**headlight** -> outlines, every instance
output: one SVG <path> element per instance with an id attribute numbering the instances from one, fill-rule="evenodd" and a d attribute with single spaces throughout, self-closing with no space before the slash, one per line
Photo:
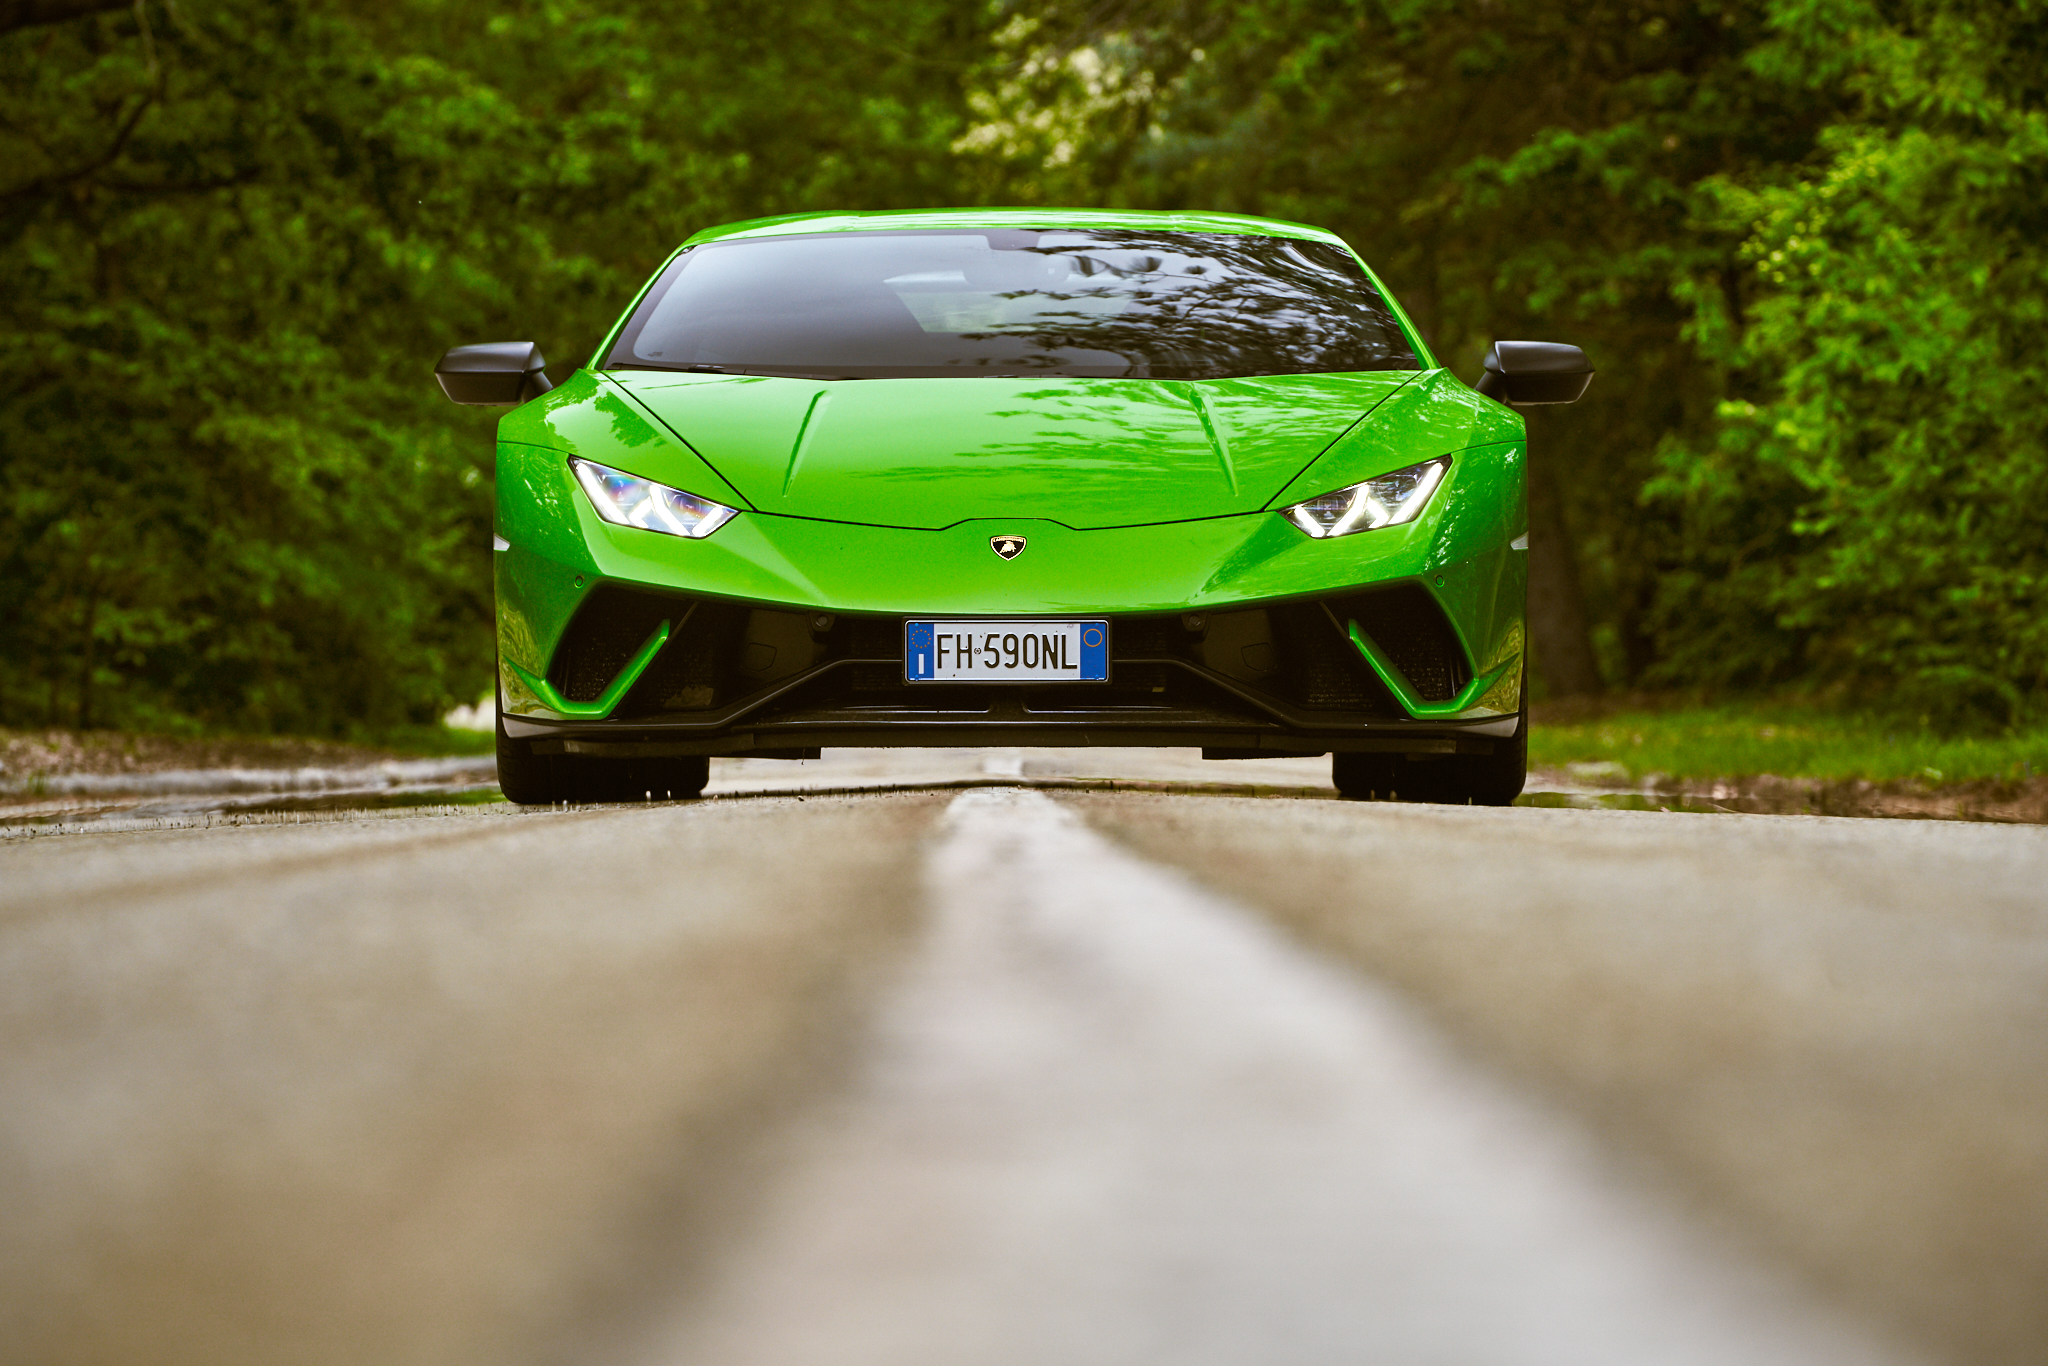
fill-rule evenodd
<path id="1" fill-rule="evenodd" d="M 587 460 L 571 458 L 570 465 L 601 518 L 613 524 L 638 527 L 695 539 L 706 538 L 737 514 L 736 509 Z"/>
<path id="2" fill-rule="evenodd" d="M 1448 456 L 1424 462 L 1288 507 L 1282 511 L 1303 532 L 1314 538 L 1327 538 L 1412 522 L 1421 512 L 1448 471 L 1451 462 Z"/>

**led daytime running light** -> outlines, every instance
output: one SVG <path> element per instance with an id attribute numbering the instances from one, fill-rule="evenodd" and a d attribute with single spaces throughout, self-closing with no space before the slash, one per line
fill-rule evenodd
<path id="1" fill-rule="evenodd" d="M 1414 522 L 1448 473 L 1452 460 L 1447 456 L 1414 465 L 1290 506 L 1282 512 L 1301 531 L 1312 538 L 1325 539 Z"/>
<path id="2" fill-rule="evenodd" d="M 738 514 L 737 509 L 588 460 L 571 459 L 570 466 L 600 517 L 611 524 L 641 528 L 692 539 L 706 538 Z"/>

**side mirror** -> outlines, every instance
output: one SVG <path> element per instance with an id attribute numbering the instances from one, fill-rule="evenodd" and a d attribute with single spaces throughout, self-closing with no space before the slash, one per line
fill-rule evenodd
<path id="1" fill-rule="evenodd" d="M 545 373 L 545 361 L 536 344 L 529 342 L 509 342 L 454 347 L 444 353 L 434 372 L 447 398 L 458 404 L 482 406 L 503 406 L 521 404 L 553 388 Z"/>
<path id="2" fill-rule="evenodd" d="M 1486 354 L 1483 373 L 1475 387 L 1479 392 L 1511 406 L 1572 403 L 1583 395 L 1594 372 L 1580 347 L 1556 343 L 1520 341 L 1498 341 Z"/>

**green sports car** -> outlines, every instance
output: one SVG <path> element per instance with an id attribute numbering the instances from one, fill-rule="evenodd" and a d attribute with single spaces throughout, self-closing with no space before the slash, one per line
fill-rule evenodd
<path id="1" fill-rule="evenodd" d="M 1525 434 L 1514 405 L 1573 401 L 1591 376 L 1577 347 L 1500 341 L 1475 389 L 1442 368 L 1389 293 L 1336 235 L 1303 225 L 1233 215 L 986 209 L 781 217 L 704 230 L 665 261 L 586 366 L 553 386 L 532 343 L 455 347 L 436 370 L 457 403 L 516 405 L 498 424 L 495 537 L 501 786 L 516 803 L 695 795 L 714 755 L 795 759 L 846 746 L 1199 746 L 1209 759 L 1332 755 L 1335 785 L 1347 797 L 1506 804 L 1525 781 Z"/>

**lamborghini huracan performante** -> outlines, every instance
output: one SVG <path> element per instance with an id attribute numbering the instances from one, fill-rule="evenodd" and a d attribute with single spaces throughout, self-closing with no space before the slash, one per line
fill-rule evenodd
<path id="1" fill-rule="evenodd" d="M 1592 373 L 1577 347 L 1499 341 L 1474 388 L 1441 367 L 1399 306 L 1338 236 L 1298 224 L 1227 215 L 1035 209 L 786 216 L 701 231 L 664 263 L 585 366 L 554 385 L 533 343 L 455 347 L 436 371 L 456 403 L 515 405 L 498 426 L 495 547 L 501 786 L 518 803 L 681 797 L 702 791 L 711 755 L 800 759 L 848 746 L 1198 746 L 1208 759 L 1332 755 L 1335 786 L 1347 797 L 1506 804 L 1525 781 L 1525 433 L 1517 405 L 1574 401 Z"/>

